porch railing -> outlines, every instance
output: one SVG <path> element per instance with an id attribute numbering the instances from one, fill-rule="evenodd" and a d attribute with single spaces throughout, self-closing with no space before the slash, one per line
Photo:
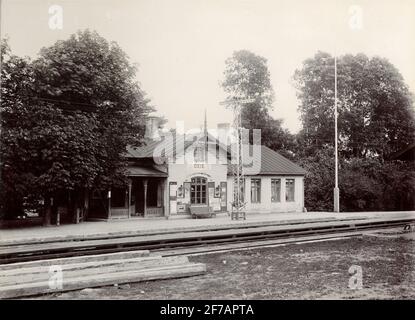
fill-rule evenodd
<path id="1" fill-rule="evenodd" d="M 164 212 L 163 211 L 163 207 L 147 207 L 146 210 L 146 215 L 149 216 L 163 216 Z"/>

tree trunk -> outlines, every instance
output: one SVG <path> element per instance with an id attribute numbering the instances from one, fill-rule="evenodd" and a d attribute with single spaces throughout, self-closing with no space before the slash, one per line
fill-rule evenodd
<path id="1" fill-rule="evenodd" d="M 45 200 L 45 212 L 43 220 L 43 225 L 46 226 L 50 226 L 51 224 L 52 206 L 52 204 L 51 197 L 47 196 Z"/>
<path id="2" fill-rule="evenodd" d="M 75 190 L 71 190 L 69 191 L 68 208 L 69 208 L 72 222 L 75 223 L 76 221 L 76 192 Z"/>
<path id="3" fill-rule="evenodd" d="M 87 220 L 88 216 L 89 208 L 89 190 L 88 188 L 84 188 L 84 204 L 83 211 L 84 209 L 83 216 L 83 221 Z"/>
<path id="4" fill-rule="evenodd" d="M 79 223 L 80 217 L 80 210 L 81 204 L 80 206 L 81 201 L 80 200 L 81 196 L 81 192 L 79 189 L 75 189 L 74 191 L 74 195 L 73 199 L 74 203 L 74 223 L 77 224 Z"/>

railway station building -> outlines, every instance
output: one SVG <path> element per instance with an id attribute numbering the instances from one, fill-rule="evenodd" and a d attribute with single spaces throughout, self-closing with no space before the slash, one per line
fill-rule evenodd
<path id="1" fill-rule="evenodd" d="M 205 127 L 203 132 L 189 136 L 169 133 L 160 135 L 157 129 L 157 118 L 152 118 L 147 128 L 151 128 L 143 146 L 136 148 L 128 147 L 126 155 L 128 162 L 127 174 L 128 178 L 128 187 L 109 190 L 105 197 L 93 194 L 90 200 L 88 218 L 101 220 L 140 217 L 167 217 L 190 216 L 192 206 L 205 207 L 213 213 L 231 212 L 235 184 L 233 172 L 235 165 L 232 161 L 232 143 L 229 138 L 229 124 L 219 124 L 213 135 Z M 304 212 L 304 178 L 305 170 L 283 156 L 263 145 L 251 146 L 247 155 L 252 166 L 244 165 L 243 182 L 241 188 L 245 205 L 244 211 L 248 214 L 252 212 L 268 213 L 289 212 Z M 219 138 L 225 136 L 225 140 Z"/>

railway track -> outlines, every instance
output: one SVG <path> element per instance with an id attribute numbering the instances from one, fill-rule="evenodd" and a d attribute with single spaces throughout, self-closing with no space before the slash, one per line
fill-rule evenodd
<path id="1" fill-rule="evenodd" d="M 281 224 L 235 225 L 232 229 L 228 226 L 217 227 L 212 230 L 183 230 L 179 232 L 165 232 L 161 234 L 129 235 L 106 238 L 97 238 L 84 240 L 58 241 L 43 243 L 37 243 L 0 246 L 0 264 L 5 264 L 30 261 L 112 253 L 118 252 L 142 250 L 149 250 L 165 256 L 169 256 L 185 254 L 197 254 L 209 252 L 255 248 L 294 242 L 301 242 L 325 240 L 355 236 L 359 236 L 370 231 L 388 228 L 404 227 L 415 223 L 415 218 L 380 219 L 353 219 L 318 221 L 295 224 Z"/>
<path id="2" fill-rule="evenodd" d="M 281 235 L 281 236 L 270 235 L 247 237 L 244 239 L 239 238 L 238 241 L 228 242 L 216 244 L 211 244 L 207 243 L 186 247 L 168 248 L 166 247 L 152 250 L 164 256 L 187 255 L 197 255 L 209 253 L 228 251 L 253 249 L 257 248 L 270 247 L 295 243 L 299 244 L 301 243 L 323 241 L 335 240 L 343 238 L 357 237 L 373 231 L 393 228 L 414 229 L 415 220 L 403 220 L 401 221 L 394 221 L 389 224 L 384 222 L 364 225 L 360 225 L 350 224 L 350 228 L 344 227 L 337 228 L 332 226 L 328 229 L 318 228 L 313 228 L 310 230 L 297 230 L 293 232 L 288 232 L 288 236 Z"/>

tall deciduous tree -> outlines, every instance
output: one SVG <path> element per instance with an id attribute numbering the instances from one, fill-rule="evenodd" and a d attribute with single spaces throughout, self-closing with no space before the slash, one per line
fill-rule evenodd
<path id="1" fill-rule="evenodd" d="M 109 42 L 94 32 L 86 30 L 73 35 L 67 41 L 60 41 L 50 47 L 41 50 L 39 59 L 34 61 L 36 89 L 40 98 L 50 102 L 59 107 L 67 107 L 88 112 L 91 111 L 96 114 L 98 130 L 100 138 L 97 142 L 98 155 L 97 155 L 101 170 L 100 183 L 108 184 L 118 177 L 118 169 L 124 160 L 120 156 L 125 150 L 126 144 L 138 145 L 145 132 L 144 117 L 152 110 L 149 106 L 149 102 L 146 98 L 135 77 L 137 69 L 130 62 L 127 56 L 115 42 Z"/>
<path id="2" fill-rule="evenodd" d="M 5 44 L 2 48 L 3 67 L 2 72 L 2 101 L 1 105 L 2 123 L 2 169 L 3 199 L 12 200 L 15 207 L 20 206 L 23 196 L 38 194 L 47 200 L 63 191 L 83 191 L 95 187 L 105 188 L 124 181 L 123 170 L 126 162 L 123 157 L 127 144 L 139 145 L 145 131 L 145 117 L 152 109 L 142 90 L 135 79 L 136 69 L 125 54 L 116 43 L 110 43 L 96 33 L 87 30 L 73 35 L 68 40 L 59 41 L 49 48 L 43 48 L 38 58 L 32 62 L 12 55 Z"/>
<path id="3" fill-rule="evenodd" d="M 385 59 L 377 57 L 370 58 L 363 54 L 353 55 L 348 54 L 337 59 L 338 89 L 338 108 L 339 114 L 338 123 L 340 143 L 340 150 L 343 156 L 352 157 L 358 157 L 379 156 L 383 158 L 414 141 L 415 131 L 413 97 L 398 70 L 389 62 Z M 294 77 L 298 91 L 298 97 L 300 101 L 299 109 L 304 129 L 298 136 L 305 149 L 315 153 L 321 146 L 334 143 L 334 58 L 327 53 L 319 52 L 314 57 L 304 61 L 302 69 L 296 71 Z"/>
<path id="4" fill-rule="evenodd" d="M 261 143 L 275 150 L 280 150 L 289 149 L 294 141 L 292 135 L 281 127 L 282 120 L 273 119 L 268 112 L 273 109 L 274 94 L 266 59 L 247 50 L 235 51 L 232 56 L 225 61 L 224 81 L 222 82 L 222 86 L 229 100 L 236 99 L 255 99 L 254 102 L 244 104 L 242 108 L 242 124 L 244 128 L 250 129 L 261 129 Z"/>

